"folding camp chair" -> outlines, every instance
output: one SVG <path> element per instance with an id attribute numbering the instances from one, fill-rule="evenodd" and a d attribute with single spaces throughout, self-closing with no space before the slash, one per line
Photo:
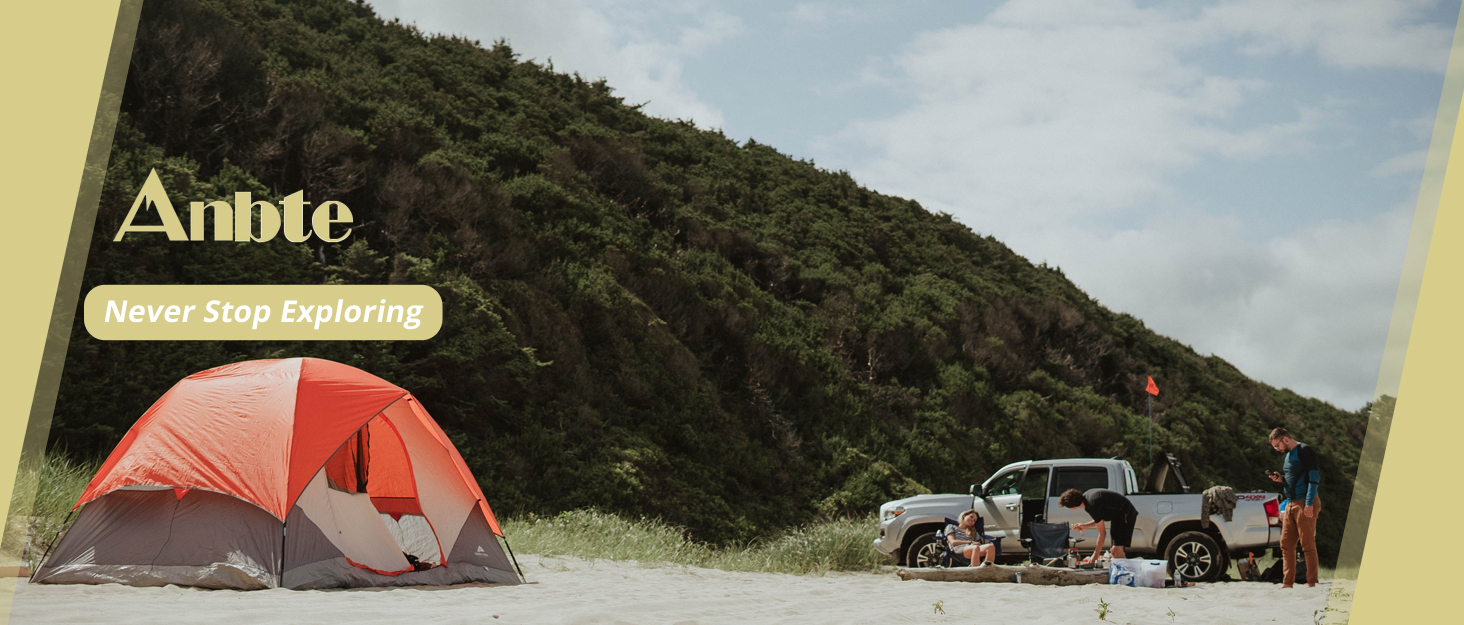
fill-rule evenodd
<path id="1" fill-rule="evenodd" d="M 949 567 L 970 566 L 971 562 L 960 553 L 958 549 L 950 545 L 945 534 L 945 528 L 936 531 L 936 541 L 940 551 L 938 558 L 941 566 Z M 984 531 L 984 517 L 979 517 L 973 532 L 994 545 L 995 557 L 999 558 L 1001 554 L 1001 539 L 987 535 Z M 946 517 L 947 526 L 958 524 L 958 520 Z"/>
<path id="2" fill-rule="evenodd" d="M 1055 564 L 1080 542 L 1085 539 L 1071 537 L 1069 523 L 1035 523 L 1027 523 L 1023 528 L 1021 540 L 1022 544 L 1027 547 L 1031 561 L 1051 565 Z"/>

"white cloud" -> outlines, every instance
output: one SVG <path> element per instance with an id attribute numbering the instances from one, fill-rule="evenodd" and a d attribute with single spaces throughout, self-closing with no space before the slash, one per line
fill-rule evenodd
<path id="1" fill-rule="evenodd" d="M 786 15 L 792 22 L 807 26 L 822 27 L 838 22 L 842 22 L 863 20 L 867 17 L 866 13 L 848 5 L 830 2 L 821 1 L 817 2 L 806 2 L 795 5 Z"/>
<path id="2" fill-rule="evenodd" d="M 1379 164 L 1370 171 L 1369 175 L 1375 177 L 1386 177 L 1403 176 L 1417 178 L 1422 176 L 1427 158 L 1428 150 L 1417 150 L 1392 157 Z"/>
<path id="3" fill-rule="evenodd" d="M 1431 110 L 1412 118 L 1396 120 L 1392 124 L 1403 127 L 1417 139 L 1429 139 L 1433 134 L 1436 121 L 1436 111 Z"/>
<path id="4" fill-rule="evenodd" d="M 588 0 L 546 0 L 518 3 L 455 2 L 435 3 L 376 0 L 372 4 L 383 17 L 397 17 L 430 33 L 456 34 L 486 42 L 504 38 L 521 57 L 552 63 L 557 71 L 576 72 L 588 79 L 604 78 L 630 104 L 646 103 L 645 112 L 666 118 L 695 120 L 700 127 L 713 128 L 723 125 L 723 112 L 704 101 L 685 84 L 682 74 L 685 61 L 743 31 L 739 19 L 703 2 L 691 1 L 626 4 Z M 648 27 L 647 23 L 656 20 L 675 20 L 674 27 Z"/>
<path id="5" fill-rule="evenodd" d="M 1246 52 L 1261 56 L 1313 51 L 1323 63 L 1343 68 L 1379 68 L 1444 71 L 1454 31 L 1440 24 L 1421 22 L 1426 11 L 1438 5 L 1437 0 L 1291 0 L 1284 2 L 1269 0 L 1240 0 L 1206 8 L 1203 19 L 1228 34 L 1247 38 Z"/>
<path id="6" fill-rule="evenodd" d="M 891 118 L 855 123 L 824 145 L 870 149 L 879 156 L 856 170 L 863 181 L 883 190 L 950 205 L 975 228 L 1008 235 L 1050 220 L 1093 216 L 1128 207 L 1167 190 L 1166 178 L 1213 155 L 1246 159 L 1296 147 L 1327 113 L 1318 109 L 1297 110 L 1293 119 L 1232 130 L 1226 120 L 1250 95 L 1267 87 L 1262 81 L 1211 74 L 1186 61 L 1183 56 L 1207 38 L 1194 22 L 1158 11 L 1138 9 L 1125 2 L 1060 2 L 1013 2 L 997 10 L 984 22 L 919 35 L 894 61 L 906 92 L 916 94 L 917 103 Z"/>

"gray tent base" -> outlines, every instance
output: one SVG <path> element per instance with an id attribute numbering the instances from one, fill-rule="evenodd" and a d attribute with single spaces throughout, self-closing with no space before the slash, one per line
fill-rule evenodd
<path id="1" fill-rule="evenodd" d="M 137 586 L 177 585 L 219 589 L 263 589 L 283 586 L 294 589 L 347 588 L 475 583 L 516 584 L 520 581 L 479 508 L 471 511 L 447 557 L 447 565 L 393 575 L 381 574 L 352 564 L 343 552 L 327 539 L 321 527 L 296 506 L 287 519 L 287 534 L 278 519 L 258 507 L 231 496 L 195 489 L 179 499 L 172 489 L 115 491 L 88 504 L 34 577 L 33 583 L 118 583 Z M 287 567 L 280 576 L 281 554 Z"/>

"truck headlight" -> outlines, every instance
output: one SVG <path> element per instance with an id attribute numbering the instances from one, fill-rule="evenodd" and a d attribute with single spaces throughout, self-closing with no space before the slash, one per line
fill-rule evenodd
<path id="1" fill-rule="evenodd" d="M 905 509 L 901 506 L 888 509 L 881 510 L 881 521 L 888 521 L 904 513 Z"/>

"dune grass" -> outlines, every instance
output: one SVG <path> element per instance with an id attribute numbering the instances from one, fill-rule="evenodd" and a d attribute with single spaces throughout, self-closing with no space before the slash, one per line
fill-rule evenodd
<path id="1" fill-rule="evenodd" d="M 17 477 L 15 488 L 9 507 L 11 526 L 6 528 L 5 544 L 7 548 L 19 551 L 19 559 L 34 568 L 50 545 L 61 535 L 70 510 L 100 466 L 98 462 L 77 461 L 60 454 L 47 454 L 38 465 L 24 470 Z"/>
<path id="2" fill-rule="evenodd" d="M 832 571 L 872 571 L 889 564 L 889 560 L 872 549 L 876 523 L 873 519 L 839 519 L 817 523 L 789 531 L 773 538 L 748 544 L 716 547 L 693 541 L 680 529 L 652 519 L 632 519 L 590 510 L 576 510 L 549 517 L 529 517 L 504 521 L 503 530 L 518 551 L 545 556 L 571 556 L 585 558 L 662 563 L 737 571 L 820 575 Z"/>

